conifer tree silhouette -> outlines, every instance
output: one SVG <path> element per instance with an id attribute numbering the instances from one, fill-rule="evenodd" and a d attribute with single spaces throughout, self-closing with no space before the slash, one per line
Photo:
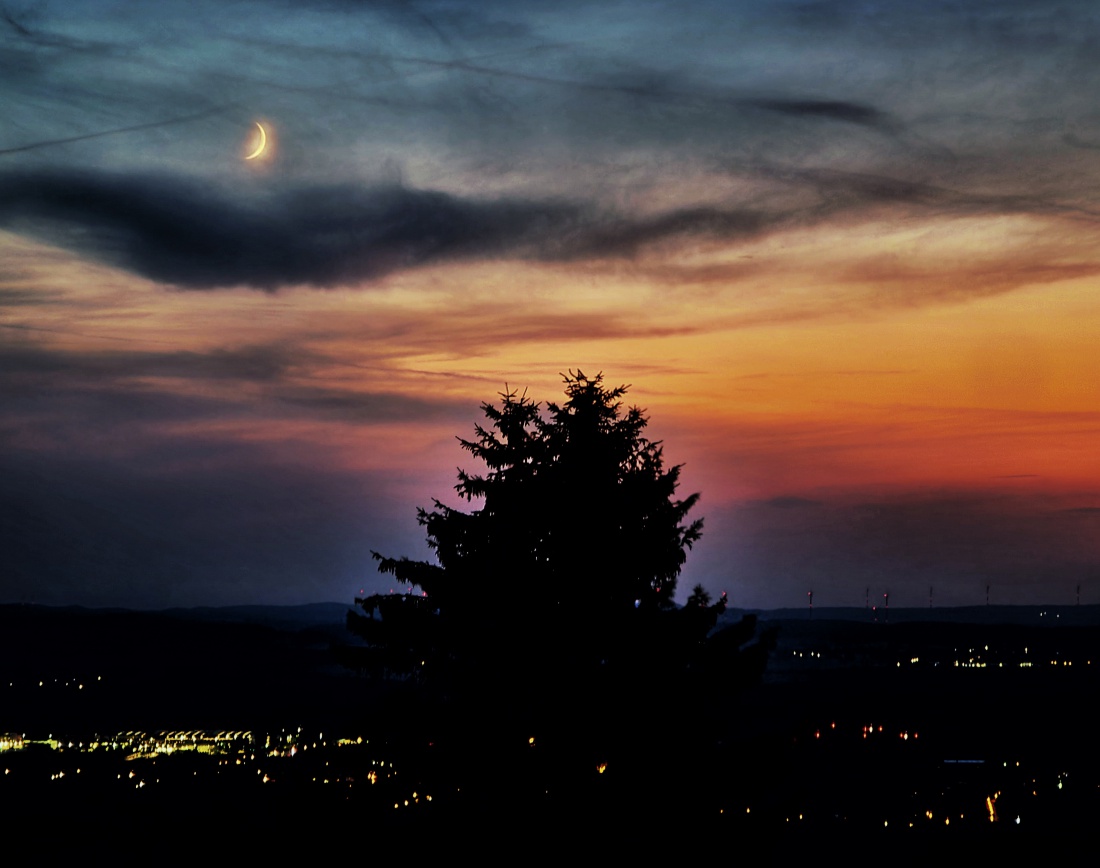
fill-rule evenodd
<path id="1" fill-rule="evenodd" d="M 506 386 L 498 404 L 481 404 L 486 421 L 459 444 L 485 467 L 481 473 L 459 469 L 456 491 L 471 507 L 466 511 L 435 500 L 432 508 L 417 510 L 435 563 L 375 555 L 381 572 L 392 574 L 407 591 L 355 599 L 363 614 L 349 611 L 348 626 L 366 642 L 345 659 L 389 684 L 396 681 L 420 685 L 389 708 L 390 731 L 432 747 L 432 756 L 448 768 L 475 812 L 492 803 L 500 811 L 497 793 L 505 785 L 516 806 L 541 804 L 552 791 L 582 799 L 599 796 L 586 782 L 613 764 L 616 796 L 630 802 L 648 790 L 643 782 L 655 763 L 679 752 L 682 760 L 673 774 L 687 790 L 712 777 L 706 771 L 723 739 L 736 687 L 761 673 L 773 636 L 754 644 L 755 616 L 714 631 L 727 602 L 725 592 L 714 602 L 698 585 L 685 607 L 674 605 L 675 586 L 688 552 L 702 535 L 702 519 L 689 517 L 700 495 L 677 497 L 681 465 L 665 465 L 662 443 L 646 438 L 646 412 L 622 405 L 629 386 L 610 387 L 578 370 L 564 375 L 565 401 L 541 405 Z M 470 756 L 481 758 L 478 774 L 469 771 Z"/>
<path id="2" fill-rule="evenodd" d="M 457 494 L 477 507 L 468 512 L 434 501 L 433 508 L 417 510 L 437 564 L 374 555 L 382 572 L 391 573 L 409 592 L 356 600 L 368 616 L 351 613 L 349 626 L 380 651 L 384 670 L 420 679 L 474 666 L 499 671 L 513 665 L 527 670 L 526 681 L 547 670 L 578 670 L 598 665 L 627 666 L 648 645 L 648 664 L 671 661 L 667 644 L 702 639 L 725 607 L 725 597 L 712 606 L 692 607 L 691 617 L 675 618 L 673 595 L 688 551 L 701 537 L 703 519 L 687 519 L 700 495 L 676 498 L 681 465 L 665 466 L 662 444 L 645 438 L 647 418 L 640 408 L 622 406 L 628 386 L 605 387 L 601 373 L 591 378 L 579 370 L 563 376 L 566 401 L 541 406 L 517 391 L 503 391 L 499 405 L 481 405 L 488 424 L 475 426 L 473 439 L 459 438 L 462 447 L 486 466 L 483 474 L 458 470 Z"/>

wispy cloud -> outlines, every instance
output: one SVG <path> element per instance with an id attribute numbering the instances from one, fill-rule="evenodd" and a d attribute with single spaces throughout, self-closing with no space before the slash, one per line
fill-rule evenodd
<path id="1" fill-rule="evenodd" d="M 394 272 L 428 264 L 467 259 L 517 258 L 574 260 L 589 257 L 629 256 L 648 243 L 681 236 L 734 237 L 757 233 L 765 219 L 750 212 L 686 209 L 646 219 L 602 214 L 593 206 L 549 200 L 474 199 L 401 187 L 321 186 L 292 188 L 250 201 L 216 195 L 198 183 L 172 177 L 49 172 L 0 176 L 0 225 L 28 232 L 147 277 L 183 287 L 204 289 L 243 285 L 266 289 L 295 284 L 326 286 L 356 284 Z"/>
<path id="2" fill-rule="evenodd" d="M 803 206 L 767 210 L 745 207 L 689 207 L 648 215 L 617 213 L 596 202 L 511 197 L 475 198 L 399 186 L 329 185 L 290 186 L 260 196 L 216 194 L 194 180 L 174 176 L 60 172 L 0 174 L 0 226 L 21 231 L 152 279 L 185 288 L 210 289 L 243 285 L 269 290 L 289 285 L 338 286 L 367 284 L 387 274 L 444 262 L 503 259 L 576 262 L 634 258 L 650 247 L 675 240 L 730 244 L 779 230 L 818 222 L 846 211 L 854 216 L 870 206 L 901 205 L 957 214 L 1068 213 L 1093 219 L 1093 213 L 1055 206 L 1030 197 L 960 195 L 939 188 L 875 176 L 800 170 L 781 173 L 770 169 L 761 174 L 810 187 L 818 199 Z M 1047 280 L 1093 273 L 1094 265 L 1082 263 L 1047 267 Z M 706 279 L 722 279 L 722 269 Z M 895 266 L 891 278 L 896 281 L 901 273 Z M 734 262 L 733 271 L 747 267 Z"/>
<path id="3" fill-rule="evenodd" d="M 823 501 L 791 495 L 786 495 L 760 501 L 756 501 L 752 504 L 767 507 L 779 509 L 802 509 L 823 506 Z"/>

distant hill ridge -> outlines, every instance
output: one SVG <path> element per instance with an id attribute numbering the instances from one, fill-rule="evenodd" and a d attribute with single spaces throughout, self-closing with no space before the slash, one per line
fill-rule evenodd
<path id="1" fill-rule="evenodd" d="M 742 610 L 730 609 L 722 618 L 740 618 L 743 613 L 752 612 L 763 621 L 775 621 L 832 620 L 887 624 L 924 622 L 987 625 L 998 624 L 1040 626 L 1100 626 L 1100 605 L 1060 606 L 1020 605 L 977 605 L 979 606 L 889 608 L 841 607 L 787 608 L 767 610 Z"/>
<path id="2" fill-rule="evenodd" d="M 858 606 L 834 607 L 759 609 L 730 608 L 720 619 L 719 625 L 738 621 L 746 614 L 756 615 L 763 622 L 775 621 L 830 620 L 887 623 L 933 622 L 1049 626 L 1100 626 L 1100 605 L 1060 606 L 1025 605 L 979 605 L 952 607 L 901 607 L 872 609 Z M 252 604 L 225 606 L 176 607 L 155 610 L 114 607 L 49 606 L 34 604 L 0 604 L 0 613 L 9 616 L 30 612 L 78 615 L 128 614 L 165 616 L 181 620 L 257 624 L 280 630 L 295 630 L 343 625 L 351 603 L 318 602 L 293 605 Z"/>

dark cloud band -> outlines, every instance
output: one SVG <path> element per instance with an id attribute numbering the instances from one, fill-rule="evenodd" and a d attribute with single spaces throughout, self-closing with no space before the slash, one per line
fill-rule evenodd
<path id="1" fill-rule="evenodd" d="M 841 214 L 857 218 L 885 208 L 971 214 L 1035 213 L 1094 221 L 1094 212 L 1029 196 L 978 194 L 872 174 L 776 167 L 768 164 L 730 165 L 730 171 L 794 191 L 785 201 L 751 207 L 696 206 L 633 216 L 584 202 L 544 198 L 479 199 L 395 185 L 299 185 L 257 195 L 251 190 L 218 192 L 179 176 L 62 172 L 0 174 L 0 226 L 30 235 L 153 280 L 192 290 L 244 286 L 271 291 L 294 284 L 321 287 L 363 284 L 395 272 L 447 262 L 496 259 L 566 262 L 631 259 L 668 240 L 686 240 L 732 243 L 789 227 L 827 221 Z M 717 277 L 728 280 L 732 273 L 727 265 Z"/>
<path id="2" fill-rule="evenodd" d="M 756 233 L 768 220 L 758 212 L 697 208 L 634 219 L 603 214 L 587 206 L 557 201 L 512 199 L 478 200 L 401 187 L 295 187 L 258 199 L 233 199 L 171 176 L 141 176 L 56 172 L 0 177 L 0 225 L 31 234 L 158 281 L 199 289 L 244 285 L 271 290 L 286 285 L 332 286 L 368 280 L 396 271 L 439 262 L 476 258 L 567 260 L 633 255 L 641 246 L 674 236 L 695 235 L 726 237 Z"/>

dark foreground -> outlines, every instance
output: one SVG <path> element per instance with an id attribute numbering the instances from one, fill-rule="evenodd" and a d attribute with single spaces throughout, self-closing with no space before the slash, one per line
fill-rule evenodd
<path id="1" fill-rule="evenodd" d="M 1008 854 L 1035 844 L 1063 864 L 1086 861 L 1084 846 L 1100 805 L 1100 755 L 1092 705 L 1099 684 L 1098 627 L 1043 621 L 1022 624 L 896 623 L 784 620 L 763 683 L 736 690 L 716 682 L 703 698 L 683 694 L 625 697 L 631 713 L 611 720 L 598 704 L 564 708 L 549 722 L 482 713 L 475 703 L 425 704 L 411 684 L 372 685 L 333 664 L 331 645 L 344 639 L 337 613 L 319 609 L 310 617 L 112 613 L 2 607 L 3 698 L 0 731 L 22 738 L 19 748 L 0 751 L 0 797 L 6 821 L 59 847 L 122 849 L 167 833 L 185 848 L 214 847 L 228 829 L 262 850 L 326 847 L 351 836 L 422 849 L 461 842 L 501 853 L 518 836 L 552 849 L 600 839 L 620 850 L 716 842 L 735 851 L 751 846 L 753 862 L 777 865 L 842 846 L 850 861 L 869 863 L 889 852 L 892 863 L 965 846 Z"/>

